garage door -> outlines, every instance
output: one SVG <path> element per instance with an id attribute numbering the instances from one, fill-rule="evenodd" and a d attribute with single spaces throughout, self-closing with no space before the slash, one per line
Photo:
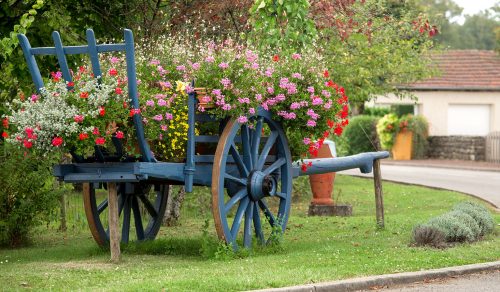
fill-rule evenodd
<path id="1" fill-rule="evenodd" d="M 490 130 L 490 105 L 476 105 L 450 104 L 448 108 L 448 135 L 469 135 L 484 136 L 488 134 Z"/>

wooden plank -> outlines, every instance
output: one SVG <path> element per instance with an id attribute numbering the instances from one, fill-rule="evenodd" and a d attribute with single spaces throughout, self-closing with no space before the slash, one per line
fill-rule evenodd
<path id="1" fill-rule="evenodd" d="M 111 261 L 117 264 L 120 260 L 120 236 L 118 220 L 119 216 L 118 207 L 117 188 L 116 183 L 108 183 L 108 199 L 109 221 L 109 231 L 110 243 Z"/>
<path id="2" fill-rule="evenodd" d="M 376 158 L 373 162 L 374 180 L 375 197 L 376 209 L 376 218 L 378 227 L 383 228 L 384 228 L 385 225 L 384 220 L 384 215 L 383 196 L 381 179 L 380 160 Z"/>

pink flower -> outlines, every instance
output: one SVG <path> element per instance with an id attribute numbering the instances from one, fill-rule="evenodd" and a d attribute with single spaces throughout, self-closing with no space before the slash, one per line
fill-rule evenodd
<path id="1" fill-rule="evenodd" d="M 119 73 L 118 72 L 115 68 L 111 68 L 110 70 L 109 68 L 108 74 L 111 76 L 115 76 Z"/>
<path id="2" fill-rule="evenodd" d="M 198 111 L 203 112 L 205 112 L 205 107 L 204 107 L 200 105 L 198 107 Z"/>
<path id="3" fill-rule="evenodd" d="M 272 87 L 268 87 L 267 90 L 268 93 L 270 94 L 274 94 L 274 88 Z"/>
<path id="4" fill-rule="evenodd" d="M 273 72 L 274 74 L 274 69 L 272 68 L 267 68 L 265 72 L 265 76 L 270 77 L 272 77 Z"/>
<path id="5" fill-rule="evenodd" d="M 24 147 L 28 149 L 32 147 L 33 144 L 31 144 L 33 143 L 27 140 L 23 140 L 23 143 Z"/>
<path id="6" fill-rule="evenodd" d="M 331 93 L 330 92 L 326 90 L 322 90 L 322 95 L 326 97 L 327 98 L 331 97 Z"/>
<path id="7" fill-rule="evenodd" d="M 110 62 L 114 64 L 119 62 L 119 59 L 116 57 L 111 57 L 110 60 Z"/>
<path id="8" fill-rule="evenodd" d="M 229 88 L 231 84 L 231 80 L 227 78 L 223 78 L 221 81 L 221 82 L 223 85 L 225 89 Z"/>
<path id="9" fill-rule="evenodd" d="M 215 60 L 216 59 L 212 56 L 208 56 L 205 60 L 205 62 L 209 63 L 213 63 Z"/>
<path id="10" fill-rule="evenodd" d="M 250 108 L 248 111 L 249 113 L 253 115 L 254 113 L 255 115 L 255 111 L 256 112 L 254 108 Z"/>
<path id="11" fill-rule="evenodd" d="M 95 126 L 92 132 L 92 134 L 97 135 L 101 134 L 100 133 L 98 128 L 96 127 Z"/>
<path id="12" fill-rule="evenodd" d="M 218 67 L 222 69 L 227 69 L 229 67 L 228 63 L 223 62 L 218 65 Z"/>
<path id="13" fill-rule="evenodd" d="M 121 131 L 117 131 L 115 135 L 117 137 L 115 138 L 122 139 L 124 138 L 124 133 Z"/>
<path id="14" fill-rule="evenodd" d="M 249 104 L 250 102 L 249 98 L 238 98 L 238 100 L 240 104 L 245 104 L 243 103 Z"/>
<path id="15" fill-rule="evenodd" d="M 156 59 L 152 59 L 154 60 L 151 60 L 149 64 L 151 65 L 158 66 L 160 63 L 160 61 Z"/>
<path id="16" fill-rule="evenodd" d="M 254 53 L 250 50 L 247 50 L 246 53 L 246 60 L 250 63 L 252 63 L 256 61 L 258 57 L 258 55 Z"/>
<path id="17" fill-rule="evenodd" d="M 132 117 L 137 114 L 140 114 L 141 110 L 140 112 L 140 109 L 131 109 L 129 115 L 131 117 Z"/>
<path id="18" fill-rule="evenodd" d="M 152 118 L 157 121 L 162 121 L 163 119 L 163 115 L 159 114 L 157 115 L 156 115 Z"/>
<path id="19" fill-rule="evenodd" d="M 163 89 L 168 88 L 172 88 L 172 87 L 171 83 L 167 81 L 167 82 L 160 81 L 159 83 L 160 85 Z"/>
<path id="20" fill-rule="evenodd" d="M 303 76 L 299 73 L 293 73 L 292 76 L 292 78 L 303 79 Z"/>
<path id="21" fill-rule="evenodd" d="M 306 138 L 303 139 L 303 143 L 306 145 L 309 145 L 311 143 L 311 139 L 306 137 Z"/>
<path id="22" fill-rule="evenodd" d="M 252 69 L 257 70 L 259 68 L 259 64 L 257 63 L 252 63 L 251 66 Z"/>
<path id="23" fill-rule="evenodd" d="M 324 108 L 326 109 L 330 109 L 332 105 L 332 101 L 330 99 L 328 102 L 324 104 Z"/>
<path id="24" fill-rule="evenodd" d="M 61 137 L 55 137 L 54 139 L 53 137 L 52 144 L 55 147 L 60 147 L 58 146 L 62 145 L 63 141 L 63 138 Z"/>
<path id="25" fill-rule="evenodd" d="M 237 119 L 238 122 L 242 124 L 247 122 L 248 120 L 249 119 L 245 116 L 239 116 Z"/>
<path id="26" fill-rule="evenodd" d="M 153 100 L 149 100 L 146 102 L 146 106 L 154 107 L 155 106 L 155 102 Z"/>
<path id="27" fill-rule="evenodd" d="M 167 120 L 172 120 L 173 119 L 173 115 L 171 113 L 167 113 L 166 112 L 165 117 Z"/>
<path id="28" fill-rule="evenodd" d="M 176 70 L 181 71 L 185 71 L 186 69 L 187 68 L 183 65 L 179 65 L 181 66 L 177 66 L 176 69 Z"/>
<path id="29" fill-rule="evenodd" d="M 308 120 L 306 125 L 309 127 L 314 127 L 316 126 L 316 122 L 313 120 Z"/>
<path id="30" fill-rule="evenodd" d="M 315 90 L 314 87 L 308 87 L 307 90 L 309 93 L 313 94 Z"/>
<path id="31" fill-rule="evenodd" d="M 194 63 L 190 66 L 195 70 L 201 69 L 200 68 L 200 64 L 198 63 Z"/>
<path id="32" fill-rule="evenodd" d="M 201 100 L 202 101 L 205 103 L 208 103 L 212 101 L 212 98 L 210 96 L 206 95 L 202 97 Z"/>
<path id="33" fill-rule="evenodd" d="M 120 87 L 116 87 L 118 88 L 115 88 L 115 93 L 119 95 L 121 95 L 123 92 L 121 88 Z"/>
<path id="34" fill-rule="evenodd" d="M 262 99 L 262 95 L 260 94 L 256 94 L 255 98 L 257 101 L 261 101 Z"/>
<path id="35" fill-rule="evenodd" d="M 314 97 L 312 101 L 312 105 L 319 105 L 323 104 L 323 99 L 322 99 L 319 97 Z"/>
<path id="36" fill-rule="evenodd" d="M 222 93 L 220 89 L 213 89 L 212 91 L 212 95 L 213 94 L 217 96 L 220 96 Z"/>
<path id="37" fill-rule="evenodd" d="M 158 106 L 167 106 L 167 102 L 163 99 L 159 99 L 157 102 Z"/>
<path id="38" fill-rule="evenodd" d="M 36 102 L 39 98 L 39 96 L 35 94 L 34 93 L 31 97 L 31 101 L 34 102 Z"/>
<path id="39" fill-rule="evenodd" d="M 301 107 L 300 103 L 296 102 L 293 102 L 290 107 L 291 110 L 295 110 L 300 108 Z"/>
<path id="40" fill-rule="evenodd" d="M 307 115 L 311 117 L 313 120 L 317 120 L 319 118 L 319 114 L 315 113 L 313 109 L 309 109 L 307 112 Z"/>
<path id="41" fill-rule="evenodd" d="M 163 124 L 160 126 L 160 127 L 162 131 L 167 131 L 168 130 L 168 126 Z"/>
<path id="42" fill-rule="evenodd" d="M 231 110 L 231 105 L 229 104 L 224 104 L 222 107 L 223 110 L 227 111 Z"/>
<path id="43" fill-rule="evenodd" d="M 297 60 L 301 59 L 301 55 L 297 53 L 293 53 L 295 54 L 292 54 L 292 59 Z"/>
<path id="44" fill-rule="evenodd" d="M 95 139 L 95 144 L 98 145 L 104 145 L 105 143 L 105 138 L 103 137 L 99 137 Z"/>
<path id="45" fill-rule="evenodd" d="M 82 123 L 84 119 L 84 116 L 82 115 L 75 115 L 74 117 L 74 121 L 77 123 Z"/>
<path id="46" fill-rule="evenodd" d="M 284 94 L 278 94 L 275 98 L 276 101 L 280 102 L 285 100 L 286 98 Z"/>

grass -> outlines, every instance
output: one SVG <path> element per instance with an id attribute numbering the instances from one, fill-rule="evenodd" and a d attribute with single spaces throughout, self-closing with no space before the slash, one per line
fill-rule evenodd
<path id="1" fill-rule="evenodd" d="M 96 246 L 89 232 L 81 227 L 81 221 L 70 223 L 70 230 L 65 233 L 57 232 L 55 227 L 41 228 L 35 235 L 33 245 L 25 248 L 0 250 L 0 290 L 15 290 L 25 288 L 41 290 L 123 290 L 226 291 L 288 286 L 361 276 L 410 271 L 500 260 L 500 238 L 497 233 L 473 244 L 465 244 L 442 250 L 409 247 L 412 228 L 416 224 L 447 211 L 460 200 L 475 200 L 459 193 L 384 182 L 384 192 L 386 223 L 386 229 L 376 229 L 373 188 L 372 180 L 337 175 L 335 187 L 335 198 L 353 205 L 354 216 L 349 218 L 329 217 L 306 217 L 310 194 L 307 177 L 295 180 L 291 215 L 282 249 L 256 249 L 246 256 L 223 260 L 202 258 L 199 250 L 203 244 L 203 224 L 210 215 L 204 206 L 209 196 L 207 189 L 199 189 L 197 193 L 188 197 L 183 210 L 182 222 L 176 227 L 162 228 L 156 241 L 138 245 L 132 244 L 124 248 L 123 260 L 118 266 L 108 262 L 109 254 Z M 70 203 L 80 204 L 77 198 L 69 198 Z M 212 222 L 208 232 L 215 237 Z M 500 214 L 494 214 L 496 221 L 500 223 Z M 73 214 L 79 221 L 82 216 Z"/>

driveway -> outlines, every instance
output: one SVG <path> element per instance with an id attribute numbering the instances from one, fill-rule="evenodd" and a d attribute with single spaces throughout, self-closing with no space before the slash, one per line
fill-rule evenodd
<path id="1" fill-rule="evenodd" d="M 381 171 L 383 180 L 393 181 L 446 189 L 457 191 L 475 196 L 489 202 L 498 209 L 500 208 L 500 172 L 480 170 L 442 168 L 434 166 L 398 165 L 381 163 Z M 354 169 L 338 172 L 338 173 L 358 176 L 373 177 L 373 173 L 367 174 L 360 173 L 359 169 Z"/>

